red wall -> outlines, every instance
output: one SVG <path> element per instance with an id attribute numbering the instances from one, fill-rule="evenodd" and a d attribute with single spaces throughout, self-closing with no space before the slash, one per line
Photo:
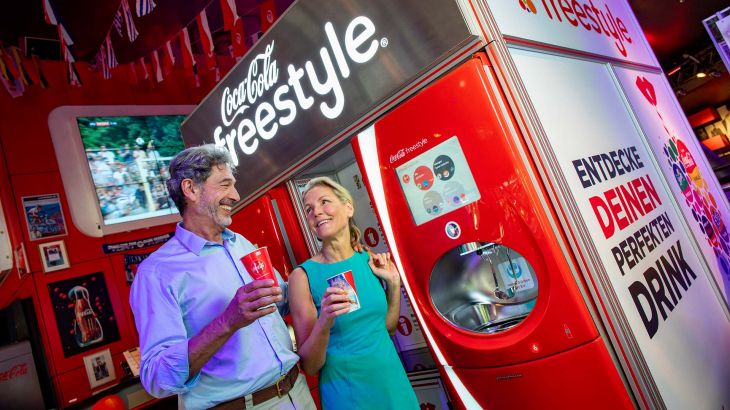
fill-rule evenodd
<path id="1" fill-rule="evenodd" d="M 144 78 L 132 86 L 128 80 L 126 67 L 120 66 L 112 71 L 112 79 L 104 80 L 99 73 L 90 71 L 85 64 L 77 64 L 84 86 L 72 87 L 66 84 L 66 71 L 63 63 L 43 61 L 42 67 L 51 87 L 46 89 L 36 86 L 28 87 L 24 95 L 13 99 L 0 87 L 0 195 L 13 248 L 24 246 L 31 271 L 21 277 L 16 266 L 0 286 L 0 309 L 20 298 L 33 298 L 46 355 L 59 407 L 65 407 L 90 397 L 92 393 L 85 371 L 83 356 L 109 348 L 112 354 L 118 382 L 123 373 L 120 366 L 123 351 L 139 344 L 128 302 L 129 288 L 125 276 L 123 253 L 106 254 L 101 250 L 104 243 L 122 242 L 151 237 L 173 231 L 174 225 L 161 226 L 99 238 L 91 238 L 78 231 L 72 222 L 47 123 L 48 114 L 56 107 L 66 105 L 138 105 L 161 104 L 196 104 L 207 94 L 214 84 L 213 72 L 201 72 L 201 87 L 196 88 L 194 82 L 178 68 L 158 84 Z M 120 332 L 120 340 L 67 358 L 64 356 L 47 284 L 102 271 L 110 296 L 114 317 Z M 68 232 L 66 236 L 43 240 L 30 241 L 20 201 L 23 196 L 49 194 L 60 194 Z M 43 273 L 38 244 L 63 239 L 67 250 L 70 268 L 47 273 Z M 221 61 L 224 73 L 232 65 L 230 61 Z M 149 253 L 155 248 L 146 248 L 127 253 Z M 99 386 L 97 390 L 109 386 Z"/>

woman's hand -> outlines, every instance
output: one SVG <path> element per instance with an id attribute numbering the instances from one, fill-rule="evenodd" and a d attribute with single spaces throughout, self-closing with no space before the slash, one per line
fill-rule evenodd
<path id="1" fill-rule="evenodd" d="M 369 252 L 370 250 L 370 248 L 358 242 L 352 245 L 354 251 L 359 253 L 364 251 L 365 252 Z"/>
<path id="2" fill-rule="evenodd" d="M 391 254 L 388 252 L 384 253 L 371 253 L 370 257 L 369 264 L 374 274 L 381 279 L 384 280 L 389 287 L 393 286 L 400 287 L 400 277 L 397 268 L 391 258 Z"/>
<path id="3" fill-rule="evenodd" d="M 349 312 L 351 306 L 351 302 L 349 299 L 345 290 L 335 287 L 328 287 L 325 291 L 321 302 L 320 313 L 318 320 L 322 322 L 322 325 L 328 329 L 332 326 L 336 317 Z"/>
<path id="4" fill-rule="evenodd" d="M 388 331 L 391 336 L 395 334 L 396 327 L 398 323 L 400 312 L 401 289 L 400 284 L 400 277 L 397 268 L 392 260 L 389 252 L 377 254 L 371 253 L 369 263 L 370 267 L 375 275 L 386 282 L 386 297 L 388 305 L 385 320 L 385 325 Z"/>

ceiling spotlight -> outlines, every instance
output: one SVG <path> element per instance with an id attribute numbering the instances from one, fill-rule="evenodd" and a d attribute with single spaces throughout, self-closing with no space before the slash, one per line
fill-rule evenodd
<path id="1" fill-rule="evenodd" d="M 696 73 L 696 77 L 699 78 L 703 78 L 707 77 L 707 74 L 703 71 L 699 71 Z"/>
<path id="2" fill-rule="evenodd" d="M 722 76 L 722 73 L 719 71 L 715 69 L 713 69 L 709 72 L 709 76 L 713 78 L 718 78 Z"/>
<path id="3" fill-rule="evenodd" d="M 678 88 L 675 90 L 675 94 L 679 97 L 682 97 L 687 95 L 687 91 L 682 88 Z"/>

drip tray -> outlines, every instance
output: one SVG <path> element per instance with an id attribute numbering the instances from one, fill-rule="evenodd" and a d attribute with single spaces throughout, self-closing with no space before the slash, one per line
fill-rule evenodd
<path id="1" fill-rule="evenodd" d="M 532 304 L 510 305 L 477 302 L 472 304 L 459 306 L 446 315 L 452 322 L 459 323 L 461 327 L 467 330 L 483 333 L 494 333 L 508 329 L 518 324 L 527 317 L 531 309 Z"/>

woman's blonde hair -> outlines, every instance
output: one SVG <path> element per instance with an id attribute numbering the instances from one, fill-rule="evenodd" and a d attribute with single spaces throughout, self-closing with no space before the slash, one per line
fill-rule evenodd
<path id="1" fill-rule="evenodd" d="M 316 177 L 307 182 L 302 193 L 302 199 L 306 196 L 309 191 L 316 187 L 321 186 L 327 187 L 331 189 L 335 195 L 343 204 L 350 203 L 353 208 L 353 216 L 354 214 L 355 207 L 352 196 L 348 190 L 344 187 L 330 178 L 325 176 L 326 177 Z M 361 230 L 356 226 L 352 217 L 348 217 L 348 223 L 350 235 L 350 242 L 353 247 L 361 242 Z"/>

